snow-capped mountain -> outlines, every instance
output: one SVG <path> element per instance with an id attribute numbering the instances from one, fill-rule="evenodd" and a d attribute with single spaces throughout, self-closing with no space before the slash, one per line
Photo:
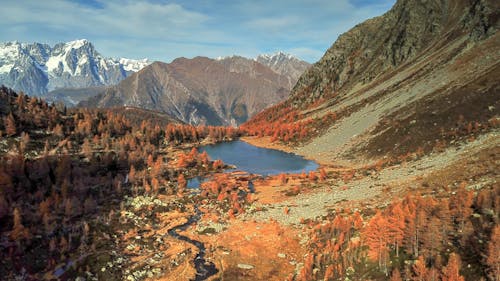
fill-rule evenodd
<path id="1" fill-rule="evenodd" d="M 281 51 L 279 51 L 273 54 L 263 54 L 259 55 L 255 58 L 253 60 L 270 68 L 278 74 L 288 78 L 288 85 L 291 89 L 297 81 L 300 76 L 309 68 L 310 64 L 290 54 L 285 53 Z M 236 58 L 244 58 L 237 55 L 231 55 L 229 56 L 220 56 L 214 59 L 217 61 L 223 61 Z"/>
<path id="2" fill-rule="evenodd" d="M 83 39 L 64 43 L 59 43 L 52 47 L 46 44 L 35 43 L 31 44 L 15 42 L 0 43 L 0 83 L 19 91 L 32 95 L 43 95 L 50 91 L 63 88 L 79 88 L 96 86 L 115 85 L 132 73 L 151 63 L 147 59 L 137 60 L 123 58 L 117 59 L 104 57 L 96 51 L 94 47 L 89 41 Z"/>
<path id="3" fill-rule="evenodd" d="M 262 54 L 256 57 L 255 60 L 260 63 L 269 67 L 278 74 L 290 77 L 290 81 L 291 87 L 295 84 L 299 77 L 309 68 L 310 64 L 297 58 L 292 55 L 280 51 L 273 54 Z"/>

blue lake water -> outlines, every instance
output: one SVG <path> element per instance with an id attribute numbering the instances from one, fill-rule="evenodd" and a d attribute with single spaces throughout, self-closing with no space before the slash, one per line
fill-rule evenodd
<path id="1" fill-rule="evenodd" d="M 252 174 L 256 174 L 264 176 L 273 175 L 284 173 L 300 173 L 303 171 L 307 172 L 315 170 L 320 166 L 316 162 L 305 159 L 298 155 L 277 150 L 257 147 L 238 140 L 239 141 L 225 142 L 203 146 L 199 148 L 200 153 L 206 150 L 211 160 L 221 159 L 224 163 L 236 166 L 236 170 L 244 171 Z"/>

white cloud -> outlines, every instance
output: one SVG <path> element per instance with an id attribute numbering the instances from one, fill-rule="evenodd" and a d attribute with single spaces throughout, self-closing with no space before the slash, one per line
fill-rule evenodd
<path id="1" fill-rule="evenodd" d="M 24 23 L 34 23 L 49 26 L 58 26 L 68 30 L 72 29 L 77 33 L 83 31 L 90 34 L 101 34 L 106 35 L 121 34 L 132 37 L 155 37 L 167 35 L 171 37 L 178 35 L 186 35 L 186 31 L 199 27 L 209 18 L 202 14 L 186 10 L 177 4 L 161 4 L 145 2 L 125 1 L 107 1 L 102 9 L 87 7 L 74 3 L 60 0 L 50 1 L 21 1 L 7 1 L 2 4 L 2 10 L 0 20 L 1 24 Z"/>
<path id="2" fill-rule="evenodd" d="M 362 20 L 381 13 L 393 0 L 387 0 L 356 8 L 347 0 L 313 0 L 309 1 L 289 0 L 260 0 L 250 1 L 236 0 L 223 3 L 217 0 L 170 1 L 166 3 L 155 0 L 143 1 L 99 0 L 100 8 L 79 4 L 69 0 L 32 1 L 28 0 L 2 0 L 0 12 L 0 25 L 2 29 L 0 41 L 16 40 L 28 42 L 38 41 L 53 44 L 57 42 L 85 38 L 89 39 L 104 56 L 148 57 L 167 61 L 180 56 L 190 57 L 198 55 L 211 56 L 238 54 L 251 56 L 271 50 L 287 50 L 308 61 L 314 61 L 320 58 L 324 51 L 331 45 L 338 35 Z"/>

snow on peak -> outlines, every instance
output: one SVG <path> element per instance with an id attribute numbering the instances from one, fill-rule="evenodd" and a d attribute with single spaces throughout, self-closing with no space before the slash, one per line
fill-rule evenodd
<path id="1" fill-rule="evenodd" d="M 131 71 L 136 72 L 140 70 L 151 63 L 147 58 L 137 60 L 124 58 L 121 58 L 117 61 L 119 61 L 119 63 L 123 65 L 123 69 L 127 71 Z"/>
<path id="2" fill-rule="evenodd" d="M 234 54 L 226 56 L 219 56 L 214 59 L 217 61 L 222 61 L 228 59 L 237 58 L 241 58 L 241 56 Z"/>
<path id="3" fill-rule="evenodd" d="M 119 59 L 106 58 L 97 52 L 91 42 L 86 39 L 79 39 L 72 41 L 60 43 L 50 46 L 46 44 L 10 42 L 0 43 L 0 82 L 10 87 L 21 85 L 18 89 L 29 93 L 38 94 L 58 88 L 69 87 L 83 87 L 97 85 L 110 85 L 118 83 L 132 72 L 136 72 L 150 63 L 147 59 L 135 60 L 123 58 Z M 37 69 L 39 75 L 27 76 L 21 76 L 17 74 L 32 69 Z"/>
<path id="4" fill-rule="evenodd" d="M 82 47 L 87 44 L 89 44 L 89 41 L 86 39 L 77 39 L 79 40 L 70 41 L 65 44 L 68 48 L 74 49 L 78 49 Z"/>
<path id="5" fill-rule="evenodd" d="M 292 55 L 284 52 L 282 51 L 277 51 L 277 52 L 270 54 L 262 54 L 257 56 L 254 60 L 278 61 L 281 61 L 285 59 L 290 60 L 299 60 L 299 59 Z"/>

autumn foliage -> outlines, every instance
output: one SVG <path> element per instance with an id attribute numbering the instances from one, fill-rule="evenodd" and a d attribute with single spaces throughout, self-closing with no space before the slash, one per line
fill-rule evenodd
<path id="1" fill-rule="evenodd" d="M 201 184 L 201 197 L 214 200 L 225 210 L 227 210 L 228 217 L 234 217 L 244 212 L 244 207 L 249 201 L 251 199 L 248 185 L 248 181 L 241 181 L 236 178 L 232 178 L 227 174 L 216 174 L 209 180 Z"/>
<path id="2" fill-rule="evenodd" d="M 337 118 L 336 113 L 329 113 L 320 118 L 311 118 L 307 117 L 283 102 L 264 111 L 256 115 L 249 121 L 240 126 L 241 131 L 249 135 L 260 137 L 269 136 L 272 142 L 280 141 L 286 143 L 293 143 L 305 141 L 319 134 L 322 129 L 331 125 Z"/>
<path id="3" fill-rule="evenodd" d="M 238 129 L 223 127 L 198 127 L 168 123 L 152 118 L 144 121 L 142 114 L 129 114 L 138 110 L 67 109 L 63 106 L 48 103 L 41 99 L 16 93 L 4 87 L 0 87 L 0 138 L 4 144 L 0 148 L 0 236 L 5 238 L 0 242 L 0 273 L 1 279 L 14 280 L 13 274 L 21 274 L 21 270 L 27 270 L 27 274 L 51 271 L 71 255 L 88 252 L 93 253 L 91 249 L 97 241 L 88 225 L 108 223 L 120 206 L 124 196 L 155 196 L 160 193 L 167 194 L 181 193 L 187 182 L 175 171 L 168 170 L 166 166 L 177 162 L 177 155 L 165 153 L 167 145 L 181 150 L 183 144 L 191 142 L 196 144 L 204 140 L 214 142 L 231 139 L 238 136 Z M 184 155 L 187 168 L 195 165 L 194 169 L 209 167 L 211 163 L 206 153 L 199 153 L 194 149 Z M 234 209 L 240 213 L 242 206 L 233 198 Z M 222 168 L 224 163 L 218 162 L 214 167 Z"/>
<path id="4" fill-rule="evenodd" d="M 457 280 L 477 280 L 478 272 L 472 268 L 480 268 L 484 278 L 495 280 L 499 268 L 498 251 L 498 217 L 485 210 L 500 210 L 500 205 L 492 199 L 498 196 L 499 188 L 485 189 L 475 196 L 462 185 L 450 199 L 408 194 L 403 200 L 395 200 L 385 209 L 377 211 L 365 220 L 360 213 L 347 210 L 342 211 L 321 224 L 309 224 L 311 231 L 310 251 L 304 261 L 304 267 L 292 280 L 344 280 L 348 275 L 351 280 Z M 489 237 L 482 245 L 469 242 L 484 236 Z M 472 267 L 464 268 L 462 260 L 464 256 Z M 475 210 L 479 212 L 480 216 L 471 216 Z"/>

